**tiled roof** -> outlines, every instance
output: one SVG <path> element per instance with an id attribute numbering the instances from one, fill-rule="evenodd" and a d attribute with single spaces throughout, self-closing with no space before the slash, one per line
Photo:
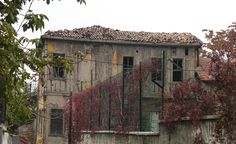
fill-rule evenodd
<path id="1" fill-rule="evenodd" d="M 200 63 L 200 67 L 197 68 L 198 75 L 200 79 L 200 80 L 207 81 L 212 80 L 212 79 L 209 73 L 211 63 L 211 59 L 207 58 L 200 57 L 199 61 Z"/>
<path id="2" fill-rule="evenodd" d="M 187 44 L 189 45 L 194 44 L 201 45 L 202 43 L 197 37 L 189 33 L 180 33 L 172 32 L 174 33 L 146 32 L 122 31 L 95 25 L 95 26 L 70 30 L 69 30 L 47 31 L 42 37 L 43 38 L 60 38 L 65 39 L 86 40 L 96 40 L 117 41 L 126 41 L 137 42 L 150 43 L 157 44 L 161 43 L 176 44 Z"/>

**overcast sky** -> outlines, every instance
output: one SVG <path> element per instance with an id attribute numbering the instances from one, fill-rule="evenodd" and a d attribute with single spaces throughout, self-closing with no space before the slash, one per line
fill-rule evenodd
<path id="1" fill-rule="evenodd" d="M 71 29 L 95 25 L 99 25 L 115 29 L 133 31 L 163 32 L 189 32 L 197 36 L 202 40 L 204 39 L 204 34 L 201 29 L 208 29 L 219 30 L 224 29 L 233 22 L 236 21 L 236 0 L 87 0 L 87 5 L 81 5 L 74 0 L 53 0 L 50 5 L 47 5 L 45 1 L 39 0 L 35 0 L 31 9 L 36 13 L 44 13 L 49 17 L 49 21 L 46 24 L 45 28 L 42 33 L 38 32 L 33 34 L 28 32 L 27 35 L 31 37 L 38 37 L 43 33 L 48 30 Z"/>

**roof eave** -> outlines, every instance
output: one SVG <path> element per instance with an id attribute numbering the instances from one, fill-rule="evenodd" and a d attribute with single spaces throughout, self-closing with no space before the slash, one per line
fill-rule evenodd
<path id="1" fill-rule="evenodd" d="M 137 45 L 154 46 L 160 46 L 177 47 L 177 46 L 184 47 L 195 47 L 199 48 L 201 47 L 203 43 L 202 42 L 194 43 L 154 43 L 142 42 L 130 41 L 118 40 L 120 41 L 116 40 L 100 40 L 84 39 L 80 39 L 64 37 L 48 36 L 43 35 L 42 37 L 41 35 L 41 39 L 45 39 L 46 41 L 46 39 L 57 40 L 65 40 L 69 41 L 84 42 L 89 43 L 87 42 L 99 43 L 103 43 L 118 44 L 133 45 Z"/>

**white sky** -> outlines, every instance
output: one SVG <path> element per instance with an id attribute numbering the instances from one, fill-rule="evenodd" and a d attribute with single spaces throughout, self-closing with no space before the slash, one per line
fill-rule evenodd
<path id="1" fill-rule="evenodd" d="M 87 5 L 81 5 L 74 0 L 53 0 L 50 5 L 47 5 L 45 1 L 39 0 L 35 0 L 31 9 L 36 13 L 45 13 L 49 18 L 49 22 L 46 22 L 45 29 L 41 32 L 43 33 L 48 30 L 70 29 L 90 26 L 95 25 L 99 25 L 110 28 L 122 30 L 137 31 L 162 32 L 190 32 L 202 40 L 204 40 L 204 34 L 201 29 L 208 29 L 219 30 L 224 29 L 236 20 L 236 0 L 87 0 Z M 42 34 L 40 32 L 32 34 L 28 32 L 27 35 L 31 37 L 38 37 Z"/>

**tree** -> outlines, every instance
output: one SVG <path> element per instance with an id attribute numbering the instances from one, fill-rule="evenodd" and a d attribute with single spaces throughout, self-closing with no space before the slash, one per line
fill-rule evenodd
<path id="1" fill-rule="evenodd" d="M 231 24 L 226 30 L 222 30 L 222 31 L 214 33 L 213 31 L 208 31 L 206 36 L 209 41 L 205 46 L 212 51 L 210 52 L 205 50 L 202 54 L 211 59 L 211 65 L 209 73 L 212 77 L 213 81 L 212 85 L 213 85 L 215 97 L 216 97 L 216 101 L 218 106 L 216 108 L 219 116 L 219 120 L 217 122 L 215 131 L 215 135 L 218 141 L 221 142 L 226 141 L 230 143 L 236 143 L 235 128 L 236 127 L 232 127 L 236 124 L 236 100 L 235 102 L 236 96 L 236 23 Z"/>
<path id="2" fill-rule="evenodd" d="M 203 116 L 208 115 L 214 114 L 218 117 L 215 124 L 214 133 L 215 142 L 224 143 L 236 143 L 235 129 L 234 125 L 236 124 L 236 70 L 236 23 L 234 23 L 224 30 L 217 32 L 210 30 L 206 30 L 206 36 L 208 43 L 204 44 L 202 51 L 202 56 L 211 59 L 210 66 L 208 73 L 211 78 L 211 82 L 207 85 L 211 88 L 207 90 L 199 81 L 193 80 L 184 82 L 174 87 L 171 92 L 166 95 L 171 97 L 168 103 L 164 104 L 165 110 L 163 113 L 163 118 L 167 125 L 171 125 L 174 120 L 177 121 L 181 120 L 182 117 L 187 117 L 195 124 L 200 121 Z M 201 143 L 204 141 L 197 141 L 197 137 L 195 143 Z"/>
<path id="3" fill-rule="evenodd" d="M 36 14 L 31 10 L 31 6 L 34 0 L 5 0 L 0 2 L 0 61 L 0 76 L 4 78 L 4 81 L 0 81 L 5 92 L 1 95 L 1 100 L 6 101 L 7 105 L 7 124 L 20 125 L 32 119 L 33 116 L 35 115 L 34 110 L 29 108 L 30 102 L 29 102 L 24 90 L 26 80 L 36 79 L 38 74 L 44 74 L 44 66 L 54 63 L 50 59 L 48 55 L 42 57 L 38 55 L 43 51 L 40 49 L 41 43 L 39 39 L 30 39 L 23 37 L 18 38 L 18 31 L 22 28 L 24 32 L 32 29 L 32 32 L 43 29 L 44 27 L 44 21 L 48 19 L 46 15 L 42 14 Z M 23 22 L 18 22 L 18 17 L 22 9 L 27 3 L 30 3 L 28 10 L 24 16 Z M 61 58 L 56 58 L 57 62 L 64 64 L 68 72 L 72 69 L 71 65 L 67 64 L 71 61 Z M 28 49 L 23 45 L 30 43 L 35 44 L 38 49 Z M 17 23 L 20 23 L 20 27 L 17 29 L 12 26 Z M 26 70 L 27 66 L 35 73 L 34 75 Z M 85 3 L 85 0 L 77 0 L 80 4 Z M 49 4 L 51 0 L 47 0 L 46 3 Z"/>

